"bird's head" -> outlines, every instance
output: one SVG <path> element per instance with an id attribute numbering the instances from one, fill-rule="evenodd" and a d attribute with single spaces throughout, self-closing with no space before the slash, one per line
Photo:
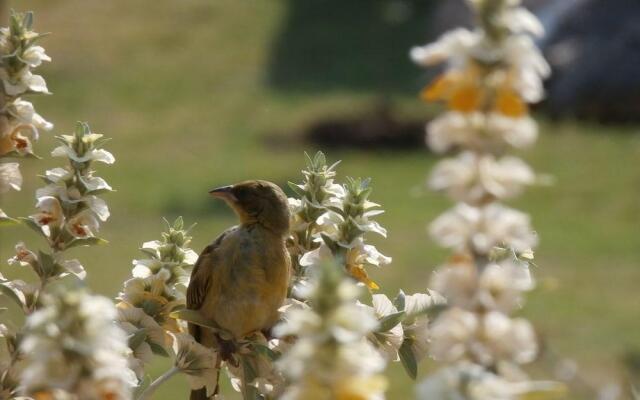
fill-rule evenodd
<path id="1" fill-rule="evenodd" d="M 214 189 L 209 192 L 212 196 L 224 200 L 237 214 L 242 224 L 250 224 L 257 223 L 279 234 L 284 235 L 289 232 L 289 221 L 290 215 L 287 198 L 282 189 L 275 184 L 267 181 L 259 180 L 251 180 L 238 183 L 234 185 L 221 187 Z"/>

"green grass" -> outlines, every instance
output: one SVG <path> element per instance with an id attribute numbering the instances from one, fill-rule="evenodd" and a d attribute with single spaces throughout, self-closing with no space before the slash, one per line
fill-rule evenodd
<path id="1" fill-rule="evenodd" d="M 264 178 L 283 184 L 288 180 L 299 180 L 303 149 L 294 147 L 275 148 L 265 145 L 264 135 L 292 131 L 321 116 L 350 114 L 367 106 L 377 92 L 343 87 L 320 91 L 280 91 L 266 84 L 273 49 L 287 15 L 284 1 L 184 0 L 179 2 L 72 0 L 59 1 L 25 0 L 11 4 L 23 10 L 35 10 L 37 30 L 54 32 L 43 43 L 54 62 L 41 69 L 55 95 L 35 99 L 37 110 L 56 124 L 55 133 L 70 132 L 76 120 L 88 120 L 94 130 L 114 138 L 107 146 L 117 157 L 116 165 L 99 170 L 118 192 L 105 196 L 113 213 L 101 232 L 110 242 L 109 246 L 72 251 L 88 269 L 88 282 L 95 291 L 113 297 L 130 273 L 131 259 L 140 255 L 137 249 L 142 242 L 156 238 L 162 227 L 162 218 L 183 215 L 187 223 L 196 222 L 194 248 L 201 249 L 224 228 L 234 223 L 231 213 L 206 195 L 209 187 L 250 178 Z M 555 175 L 556 185 L 532 190 L 513 206 L 529 211 L 541 238 L 535 275 L 540 283 L 522 312 L 536 324 L 549 355 L 577 360 L 583 377 L 596 386 L 626 377 L 619 359 L 628 351 L 640 351 L 640 330 L 638 286 L 640 279 L 640 237 L 638 231 L 640 208 L 640 136 L 636 127 L 604 127 L 568 122 L 542 123 L 543 135 L 537 147 L 524 155 L 537 170 Z M 387 211 L 379 220 L 389 229 L 389 240 L 375 240 L 381 251 L 395 258 L 393 264 L 372 274 L 386 293 L 425 291 L 431 272 L 447 255 L 426 237 L 426 224 L 450 205 L 444 198 L 423 189 L 424 178 L 436 159 L 421 149 L 407 152 L 327 152 L 330 159 L 342 159 L 339 174 L 374 178 L 373 200 L 382 203 Z M 23 162 L 26 183 L 23 191 L 2 198 L 2 208 L 12 215 L 29 215 L 34 203 L 33 192 L 40 184 L 33 176 L 60 162 L 46 157 L 53 144 L 52 135 L 45 134 L 36 147 L 45 160 Z M 0 230 L 0 258 L 9 258 L 15 241 L 24 240 L 34 249 L 45 244 L 24 227 Z M 412 385 L 397 366 L 392 366 L 389 399 L 409 398 Z M 408 115 L 427 118 L 428 114 L 413 95 L 395 94 L 393 100 Z M 184 398 L 185 384 L 181 376 L 165 386 L 156 399 Z M 551 376 L 552 356 L 546 356 L 532 369 L 536 376 Z M 1 267 L 2 274 L 16 277 L 13 267 Z M 159 363 L 150 370 L 156 377 L 166 365 Z M 431 362 L 423 363 L 423 369 L 432 368 Z"/>

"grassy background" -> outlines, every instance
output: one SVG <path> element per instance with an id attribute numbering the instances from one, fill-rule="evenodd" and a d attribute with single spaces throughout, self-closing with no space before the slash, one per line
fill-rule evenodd
<path id="1" fill-rule="evenodd" d="M 111 242 L 105 247 L 72 250 L 88 269 L 90 286 L 100 293 L 114 297 L 130 273 L 131 259 L 140 255 L 137 249 L 142 242 L 156 238 L 162 228 L 162 217 L 184 216 L 187 223 L 197 222 L 193 247 L 200 250 L 225 227 L 235 223 L 230 212 L 207 196 L 207 188 L 250 178 L 264 178 L 283 184 L 288 180 L 298 181 L 303 161 L 302 147 L 267 147 L 264 135 L 295 131 L 314 118 L 358 112 L 382 92 L 390 96 L 405 114 L 426 119 L 429 114 L 413 93 L 420 89 L 421 73 L 404 58 L 409 44 L 421 41 L 420 29 L 406 28 L 414 37 L 398 32 L 398 42 L 381 41 L 374 49 L 359 29 L 358 40 L 340 40 L 354 31 L 344 16 L 331 23 L 332 9 L 325 6 L 326 22 L 308 31 L 309 47 L 292 17 L 294 2 L 233 0 L 130 1 L 76 0 L 25 0 L 9 2 L 18 9 L 36 11 L 36 30 L 54 32 L 43 43 L 54 62 L 40 69 L 55 96 L 36 98 L 37 111 L 56 124 L 55 133 L 70 132 L 76 120 L 88 120 L 94 130 L 113 138 L 108 147 L 118 159 L 113 167 L 100 167 L 99 171 L 118 191 L 106 196 L 113 216 L 103 227 L 102 235 Z M 556 359 L 576 359 L 583 377 L 593 386 L 629 379 L 619 360 L 629 351 L 640 351 L 640 238 L 638 234 L 640 186 L 640 136 L 636 127 L 605 127 L 568 122 L 542 122 L 543 135 L 537 148 L 523 155 L 537 170 L 555 175 L 556 186 L 533 189 L 514 205 L 530 212 L 542 240 L 537 255 L 539 288 L 531 294 L 523 314 L 534 322 L 546 346 L 545 356 L 531 369 L 535 376 L 551 376 Z M 329 159 L 341 159 L 340 176 L 372 176 L 375 190 L 372 197 L 388 211 L 379 219 L 389 230 L 389 239 L 377 242 L 381 251 L 395 258 L 393 264 L 372 274 L 386 293 L 424 291 L 431 272 L 447 255 L 428 240 L 425 224 L 449 206 L 444 199 L 423 189 L 424 176 L 436 160 L 422 149 L 405 152 L 328 152 Z M 46 157 L 54 142 L 46 133 L 36 147 L 45 160 L 22 163 L 26 182 L 23 191 L 2 198 L 2 208 L 12 215 L 29 215 L 34 203 L 33 192 L 40 184 L 33 176 L 60 162 Z M 34 249 L 44 243 L 23 226 L 0 230 L 0 257 L 9 258 L 15 241 L 24 240 Z M 412 384 L 397 365 L 392 367 L 389 399 L 409 398 Z M 184 398 L 185 384 L 180 376 L 164 386 L 157 399 Z M 305 79 L 305 51 L 326 64 L 326 75 L 316 68 Z M 361 22 L 372 15 L 355 11 L 351 15 L 365 34 L 376 27 Z M 323 59 L 320 42 L 338 49 L 330 55 L 340 58 L 338 64 Z M 165 366 L 160 362 L 150 370 L 156 377 Z M 6 276 L 18 276 L 11 267 L 0 267 Z M 578 389 L 574 398 L 590 398 Z M 388 82 L 396 82 L 400 90 L 391 90 Z M 362 70 L 365 77 L 350 86 Z M 363 53 L 357 51 L 359 45 L 370 48 Z M 432 368 L 427 360 L 421 369 Z M 368 63 L 376 73 L 366 72 Z M 315 7 L 321 2 L 308 0 Z"/>

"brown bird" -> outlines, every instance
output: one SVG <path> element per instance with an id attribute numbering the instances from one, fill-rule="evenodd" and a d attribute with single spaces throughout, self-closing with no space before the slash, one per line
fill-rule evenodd
<path id="1" fill-rule="evenodd" d="M 211 190 L 210 195 L 224 200 L 235 212 L 240 220 L 240 224 L 225 231 L 211 244 L 204 249 L 195 265 L 187 291 L 187 308 L 200 311 L 202 315 L 233 335 L 234 339 L 239 339 L 254 331 L 267 331 L 278 321 L 278 311 L 286 297 L 290 277 L 291 261 L 286 248 L 285 241 L 289 231 L 289 210 L 286 194 L 276 185 L 268 181 L 253 180 Z M 222 359 L 227 359 L 230 345 L 211 331 L 190 323 L 189 330 L 196 340 L 204 345 L 217 348 Z M 207 400 L 206 387 L 191 392 L 191 400 Z"/>

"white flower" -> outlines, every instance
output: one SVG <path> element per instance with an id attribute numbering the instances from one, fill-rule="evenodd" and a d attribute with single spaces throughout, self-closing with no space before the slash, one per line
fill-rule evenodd
<path id="1" fill-rule="evenodd" d="M 479 323 L 477 315 L 457 308 L 452 308 L 439 315 L 434 322 L 431 328 L 431 337 L 432 341 L 430 350 L 430 354 L 438 361 L 449 362 L 457 361 L 466 357 L 469 350 L 469 345 L 473 340 L 477 332 Z"/>
<path id="2" fill-rule="evenodd" d="M 10 130 L 3 136 L 0 132 L 0 155 L 16 152 L 19 156 L 25 156 L 33 153 L 33 145 L 31 142 L 38 139 L 38 130 L 33 125 L 19 124 L 19 125 L 10 127 Z"/>
<path id="3" fill-rule="evenodd" d="M 72 274 L 79 278 L 79 279 L 84 280 L 86 276 L 86 272 L 84 268 L 81 264 L 77 259 L 67 260 L 59 261 L 59 263 L 67 272 L 59 275 L 61 278 L 69 274 Z"/>
<path id="4" fill-rule="evenodd" d="M 110 214 L 107 204 L 104 200 L 96 196 L 92 195 L 88 195 L 82 199 L 89 208 L 101 221 L 105 221 L 109 218 Z"/>
<path id="5" fill-rule="evenodd" d="M 92 237 L 94 237 L 99 228 L 99 224 L 92 211 L 90 210 L 84 210 L 70 218 L 67 222 L 66 227 L 70 234 L 76 238 L 82 239 Z"/>
<path id="6" fill-rule="evenodd" d="M 537 102 L 543 98 L 544 94 L 544 90 L 542 80 L 550 75 L 551 69 L 531 38 L 523 35 L 509 37 L 504 43 L 503 49 L 505 61 L 511 65 L 511 69 L 513 76 L 513 85 L 520 95 L 527 101 L 533 103 Z"/>
<path id="7" fill-rule="evenodd" d="M 274 327 L 273 334 L 277 337 L 284 337 L 292 335 L 306 335 L 311 334 L 317 330 L 322 326 L 322 318 L 317 314 L 308 308 L 304 309 L 296 308 L 285 311 L 284 316 L 284 321 Z"/>
<path id="8" fill-rule="evenodd" d="M 463 28 L 459 28 L 443 34 L 436 42 L 420 47 L 412 47 L 410 54 L 411 59 L 416 63 L 423 66 L 429 66 L 441 63 L 448 60 L 452 66 L 458 67 L 462 67 L 466 64 L 469 52 L 479 41 L 482 37 L 479 33 L 470 31 Z"/>
<path id="9" fill-rule="evenodd" d="M 522 7 L 514 7 L 505 9 L 498 17 L 498 23 L 508 27 L 512 32 L 517 33 L 523 32 L 524 33 L 530 33 L 538 37 L 544 36 L 544 28 L 543 26 L 536 16 L 526 9 Z"/>
<path id="10" fill-rule="evenodd" d="M 535 174 L 524 162 L 515 157 L 506 156 L 500 159 L 496 159 L 490 155 L 479 155 L 473 152 L 466 151 L 454 158 L 443 160 L 435 166 L 428 184 L 434 190 L 446 191 L 455 200 L 470 202 L 477 202 L 485 200 L 490 196 L 500 199 L 513 197 L 521 193 L 524 186 L 535 183 Z"/>
<path id="11" fill-rule="evenodd" d="M 216 366 L 217 355 L 213 349 L 204 346 L 196 342 L 191 335 L 181 333 L 171 334 L 173 341 L 173 350 L 175 354 L 175 365 L 181 372 L 185 374 L 192 390 L 196 390 L 205 387 L 208 396 L 212 395 L 215 390 L 217 369 Z"/>
<path id="12" fill-rule="evenodd" d="M 36 67 L 40 65 L 44 61 L 51 61 L 51 58 L 45 53 L 45 49 L 40 46 L 30 46 L 23 52 L 21 58 L 28 66 L 32 67 Z"/>
<path id="13" fill-rule="evenodd" d="M 13 292 L 20 303 L 22 309 L 27 315 L 31 310 L 38 296 L 40 289 L 40 285 L 38 284 L 27 283 L 21 280 L 3 281 L 3 277 L 0 276 L 0 285 L 4 286 L 12 292 Z"/>
<path id="14" fill-rule="evenodd" d="M 23 180 L 20 172 L 18 163 L 0 163 L 0 194 L 6 193 L 11 189 L 19 191 L 21 188 Z"/>
<path id="15" fill-rule="evenodd" d="M 520 364 L 532 362 L 537 353 L 537 344 L 534 332 L 529 322 L 523 319 L 511 319 L 504 314 L 494 311 L 482 315 L 456 308 L 452 308 L 438 316 L 431 328 L 431 343 L 430 354 L 437 360 L 450 363 L 465 360 L 488 366 L 503 360 Z"/>
<path id="16" fill-rule="evenodd" d="M 332 336 L 339 342 L 346 343 L 358 341 L 361 338 L 378 327 L 378 321 L 375 317 L 371 309 L 363 307 L 355 303 L 347 303 L 340 306 L 327 316 L 325 318 L 325 323 Z"/>
<path id="17" fill-rule="evenodd" d="M 536 141 L 538 133 L 537 125 L 533 119 L 529 117 L 511 118 L 498 113 L 492 113 L 487 116 L 485 130 L 495 137 L 501 138 L 506 143 L 515 148 L 525 148 L 530 146 Z"/>
<path id="18" fill-rule="evenodd" d="M 18 98 L 7 105 L 9 111 L 19 122 L 33 125 L 36 129 L 42 129 L 46 131 L 53 129 L 53 124 L 47 121 L 37 113 L 36 113 L 32 103 Z"/>
<path id="19" fill-rule="evenodd" d="M 284 337 L 296 334 L 297 340 L 293 345 L 277 362 L 277 366 L 292 382 L 281 398 L 292 400 L 334 398 L 382 399 L 385 383 L 382 377 L 376 374 L 384 369 L 385 360 L 366 338 L 378 327 L 378 320 L 374 314 L 374 309 L 355 302 L 360 289 L 337 270 L 335 265 L 321 265 L 316 271 L 311 285 L 311 289 L 307 291 L 309 306 L 288 306 L 284 314 L 285 321 L 274 328 L 274 334 Z M 380 301 L 378 305 L 381 312 L 387 309 Z M 368 390 L 362 389 L 361 384 L 372 386 Z"/>
<path id="20" fill-rule="evenodd" d="M 64 222 L 64 217 L 62 207 L 58 199 L 51 196 L 42 196 L 37 199 L 36 207 L 40 211 L 30 217 L 39 225 L 48 227 L 48 228 L 61 226 Z M 46 231 L 47 235 L 50 235 L 50 230 Z"/>
<path id="21" fill-rule="evenodd" d="M 20 242 L 15 245 L 15 249 L 16 255 L 8 260 L 8 264 L 12 265 L 17 264 L 21 266 L 29 266 L 35 264 L 38 260 L 36 254 L 28 249 L 24 243 L 25 242 Z"/>
<path id="22" fill-rule="evenodd" d="M 129 358 L 129 365 L 136 373 L 139 380 L 142 380 L 144 376 L 144 364 L 151 362 L 153 357 L 152 345 L 164 348 L 167 341 L 165 335 L 165 331 L 158 325 L 156 321 L 144 313 L 142 309 L 131 307 L 127 308 L 121 307 L 118 310 L 117 323 L 125 332 L 130 337 L 143 331 L 144 339 L 137 342 L 137 346 L 131 349 L 132 352 Z M 133 342 L 129 341 L 130 345 Z"/>
<path id="23" fill-rule="evenodd" d="M 57 157 L 67 157 L 74 161 L 79 162 L 84 162 L 91 161 L 102 162 L 108 164 L 113 164 L 115 160 L 114 156 L 106 150 L 102 149 L 92 149 L 88 151 L 82 156 L 78 155 L 72 148 L 67 145 L 62 145 L 55 148 L 51 153 L 52 156 Z"/>
<path id="24" fill-rule="evenodd" d="M 388 361 L 395 361 L 399 360 L 398 351 L 404 340 L 404 330 L 400 322 L 385 332 L 377 332 L 369 334 L 368 337 L 385 357 Z M 392 314 L 398 313 L 397 309 L 389 299 L 388 297 L 382 294 L 377 294 L 372 296 L 372 303 L 375 316 L 380 320 Z"/>
<path id="25" fill-rule="evenodd" d="M 25 66 L 15 77 L 9 77 L 4 69 L 0 69 L 0 79 L 2 79 L 6 93 L 11 96 L 16 96 L 29 91 L 39 93 L 49 93 L 45 80 L 39 75 L 35 75 Z"/>
<path id="26" fill-rule="evenodd" d="M 534 120 L 529 117 L 512 118 L 498 113 L 490 113 L 485 115 L 478 112 L 464 113 L 451 111 L 443 114 L 431 121 L 427 127 L 427 144 L 431 150 L 440 153 L 447 151 L 453 147 L 460 146 L 482 149 L 488 147 L 494 147 L 501 144 L 506 144 L 518 148 L 525 148 L 534 143 L 537 138 L 537 126 Z"/>
<path id="27" fill-rule="evenodd" d="M 438 217 L 430 226 L 430 232 L 435 241 L 444 247 L 448 247 L 460 252 L 471 250 L 484 254 L 488 254 L 494 246 L 503 245 L 518 252 L 533 248 L 537 243 L 537 236 L 532 232 L 529 222 L 529 217 L 525 214 L 495 203 L 479 208 L 460 203 L 451 210 Z"/>
<path id="28" fill-rule="evenodd" d="M 99 191 L 113 191 L 112 187 L 102 178 L 98 177 L 81 177 L 80 179 L 87 190 L 88 193 Z"/>
<path id="29" fill-rule="evenodd" d="M 45 296 L 42 307 L 27 318 L 24 338 L 21 344 L 21 350 L 26 358 L 25 366 L 21 376 L 21 385 L 25 394 L 46 393 L 56 389 L 65 391 L 79 398 L 88 399 L 110 398 L 123 400 L 131 398 L 131 388 L 138 383 L 135 375 L 127 366 L 126 356 L 129 351 L 125 333 L 113 323 L 117 311 L 112 302 L 104 297 L 92 296 L 77 290 L 71 290 Z"/>
<path id="30" fill-rule="evenodd" d="M 56 183 L 65 181 L 71 179 L 73 176 L 73 171 L 63 168 L 53 168 L 53 169 L 45 171 L 45 178 L 49 181 Z"/>
<path id="31" fill-rule="evenodd" d="M 482 307 L 489 310 L 497 310 L 503 312 L 509 312 L 521 305 L 522 299 L 522 292 L 530 290 L 535 286 L 527 265 L 508 259 L 497 263 L 491 263 L 485 266 L 479 274 L 475 265 L 469 262 L 463 262 L 446 265 L 438 269 L 432 276 L 431 287 L 447 298 L 450 305 L 472 310 Z"/>
<path id="32" fill-rule="evenodd" d="M 426 379 L 418 388 L 417 395 L 418 400 L 429 400 L 433 399 L 444 400 L 520 400 L 526 398 L 543 398 L 544 394 L 561 394 L 564 390 L 563 386 L 554 382 L 538 381 L 512 381 L 488 371 L 484 367 L 470 363 L 462 363 L 452 367 L 442 370 Z"/>

